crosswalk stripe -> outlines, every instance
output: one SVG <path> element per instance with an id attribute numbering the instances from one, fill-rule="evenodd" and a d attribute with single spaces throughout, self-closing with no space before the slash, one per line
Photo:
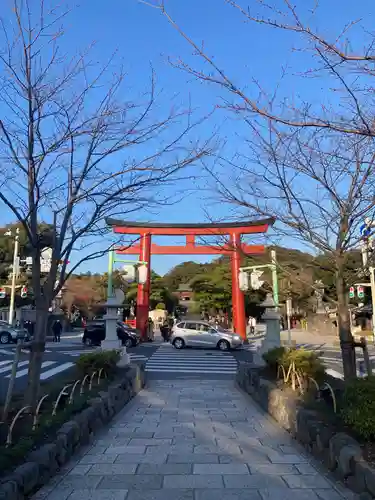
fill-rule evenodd
<path id="1" fill-rule="evenodd" d="M 41 369 L 44 370 L 49 367 L 54 367 L 47 370 L 41 372 L 40 380 L 45 380 L 50 378 L 57 374 L 62 372 L 75 365 L 71 362 L 67 362 L 62 364 L 58 364 L 58 361 L 46 361 L 41 364 Z M 13 364 L 12 360 L 5 361 L 0 361 L 0 374 L 4 374 L 3 376 L 8 379 L 11 377 L 12 366 Z M 18 364 L 18 368 L 16 374 L 16 379 L 26 376 L 28 373 L 28 369 L 29 361 L 22 361 Z M 19 368 L 24 368 L 20 370 Z"/>
<path id="2" fill-rule="evenodd" d="M 45 380 L 52 377 L 57 374 L 68 369 L 73 366 L 74 366 L 74 363 L 68 362 L 65 363 L 57 366 L 47 371 L 42 373 L 40 377 L 41 380 Z"/>
<path id="3" fill-rule="evenodd" d="M 11 361 L 10 359 L 9 364 L 7 367 L 3 368 L 0 369 L 0 373 L 6 373 L 6 372 L 11 370 L 12 368 L 12 359 Z M 29 361 L 23 361 L 18 364 L 18 367 L 22 367 L 23 366 L 28 365 Z"/>
<path id="4" fill-rule="evenodd" d="M 0 354 L 8 355 L 8 357 L 11 353 L 12 355 L 12 351 L 5 349 L 0 349 Z"/>
<path id="5" fill-rule="evenodd" d="M 234 375 L 237 371 L 237 360 L 229 353 L 220 353 L 209 351 L 176 351 L 170 344 L 168 351 L 166 346 L 159 347 L 148 360 L 145 367 L 145 371 L 149 373 L 159 373 L 198 374 L 215 374 Z"/>
<path id="6" fill-rule="evenodd" d="M 28 374 L 28 368 L 26 368 L 24 369 L 16 372 L 16 378 L 19 378 Z M 41 366 L 42 369 L 47 367 L 51 365 L 57 363 L 54 361 L 45 361 L 47 362 L 43 362 Z M 12 375 L 7 375 L 6 378 L 10 378 L 11 376 Z"/>
<path id="7" fill-rule="evenodd" d="M 8 365 L 8 364 L 12 363 L 12 360 L 9 359 L 9 360 L 0 361 L 0 366 Z"/>

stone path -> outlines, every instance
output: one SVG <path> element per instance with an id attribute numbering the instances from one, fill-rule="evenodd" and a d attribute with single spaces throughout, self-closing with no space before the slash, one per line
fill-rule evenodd
<path id="1" fill-rule="evenodd" d="M 229 381 L 198 380 L 152 381 L 116 419 L 104 434 L 97 437 L 94 443 L 47 485 L 34 496 L 33 500 L 243 500 L 284 500 L 294 498 L 301 500 L 337 500 L 357 498 L 347 490 L 336 485 L 315 469 L 301 450 L 297 449 L 285 432 L 281 430 Z"/>

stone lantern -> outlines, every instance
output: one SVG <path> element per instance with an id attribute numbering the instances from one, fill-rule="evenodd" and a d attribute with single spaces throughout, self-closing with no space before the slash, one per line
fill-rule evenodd
<path id="1" fill-rule="evenodd" d="M 123 367 L 130 364 L 130 357 L 127 352 L 126 347 L 122 346 L 122 342 L 118 339 L 117 330 L 117 323 L 119 320 L 118 310 L 122 307 L 125 295 L 123 291 L 119 289 L 116 289 L 113 295 L 107 298 L 106 307 L 107 311 L 104 317 L 105 321 L 106 336 L 101 345 L 102 350 L 119 350 L 121 353 L 121 357 L 118 366 Z"/>
<path id="2" fill-rule="evenodd" d="M 259 349 L 256 354 L 254 361 L 258 364 L 264 364 L 262 356 L 267 351 L 276 347 L 280 347 L 281 343 L 280 336 L 280 314 L 277 309 L 276 305 L 273 299 L 272 294 L 267 294 L 266 299 L 259 305 L 265 308 L 265 311 L 262 317 L 266 325 L 266 332 Z"/>

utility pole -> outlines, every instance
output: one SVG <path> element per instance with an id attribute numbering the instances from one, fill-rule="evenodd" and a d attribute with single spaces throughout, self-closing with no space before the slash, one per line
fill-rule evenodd
<path id="1" fill-rule="evenodd" d="M 15 296 L 16 280 L 18 272 L 19 264 L 19 259 L 18 255 L 19 249 L 19 228 L 17 228 L 15 237 L 14 246 L 13 266 L 12 275 L 11 293 L 10 298 L 9 316 L 8 321 L 9 325 L 13 325 L 14 308 Z M 12 236 L 12 232 L 10 230 L 5 233 L 6 236 Z"/>
<path id="2" fill-rule="evenodd" d="M 373 341 L 375 344 L 375 321 L 374 317 L 375 313 L 375 274 L 374 276 L 375 268 L 371 265 L 367 265 L 369 264 L 369 247 L 373 248 L 373 244 L 372 229 L 375 225 L 374 220 L 366 219 L 364 224 L 362 225 L 360 229 L 362 237 L 362 244 L 361 248 L 363 268 L 366 269 L 368 266 L 370 277 L 370 281 L 372 304 L 372 329 Z M 370 263 L 373 263 L 371 258 Z"/>
<path id="3" fill-rule="evenodd" d="M 271 250 L 270 255 L 271 253 L 272 275 L 273 295 L 274 303 L 275 301 L 276 310 L 278 309 L 279 305 L 278 284 L 277 267 L 276 252 L 275 250 Z"/>

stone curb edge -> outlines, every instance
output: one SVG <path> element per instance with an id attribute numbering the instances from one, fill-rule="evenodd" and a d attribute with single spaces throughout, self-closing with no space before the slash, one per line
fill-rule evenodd
<path id="1" fill-rule="evenodd" d="M 54 442 L 42 446 L 28 455 L 23 464 L 19 466 L 9 475 L 0 480 L 0 500 L 24 500 L 47 483 L 50 478 L 54 476 L 63 465 L 67 463 L 80 447 L 89 444 L 92 440 L 94 435 L 98 433 L 145 385 L 144 365 L 130 365 L 122 376 L 122 380 L 111 383 L 105 391 L 101 391 L 97 397 L 88 400 L 89 406 L 76 415 L 70 420 L 62 425 L 58 431 Z"/>
<path id="2" fill-rule="evenodd" d="M 298 441 L 316 458 L 320 461 L 341 481 L 354 492 L 360 495 L 360 500 L 370 500 L 375 498 L 375 471 L 364 458 L 359 443 L 349 435 L 341 432 L 336 433 L 333 428 L 321 421 L 317 412 L 302 407 L 295 393 L 290 390 L 281 390 L 272 382 L 259 376 L 259 370 L 244 363 L 239 366 L 236 379 L 238 386 L 247 393 L 285 429 Z"/>

